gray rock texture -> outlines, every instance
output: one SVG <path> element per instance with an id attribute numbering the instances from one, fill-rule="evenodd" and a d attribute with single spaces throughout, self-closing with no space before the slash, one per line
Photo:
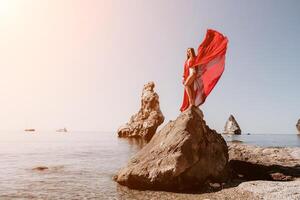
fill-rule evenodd
<path id="1" fill-rule="evenodd" d="M 300 177 L 300 147 L 261 147 L 249 145 L 233 143 L 229 145 L 229 152 L 230 166 L 233 171 L 237 174 L 242 177 L 246 180 L 271 180 L 286 181 L 293 180 Z"/>
<path id="2" fill-rule="evenodd" d="M 236 120 L 233 115 L 230 115 L 230 116 L 226 123 L 224 128 L 224 132 L 222 133 L 227 134 L 235 134 L 239 135 L 241 134 L 241 130 Z"/>
<path id="3" fill-rule="evenodd" d="M 298 134 L 300 134 L 300 119 L 299 119 L 296 125 L 297 131 L 298 129 Z"/>
<path id="4" fill-rule="evenodd" d="M 228 148 L 225 141 L 222 136 L 215 131 L 209 128 L 203 118 L 202 111 L 197 107 L 193 106 L 180 114 L 175 121 L 171 121 L 164 126 L 159 132 L 155 134 L 149 143 L 140 150 L 137 154 L 132 157 L 127 166 L 122 169 L 113 177 L 119 184 L 138 189 L 171 190 L 181 190 L 193 188 L 201 188 L 202 185 L 211 181 L 225 181 L 228 176 Z"/>
<path id="5" fill-rule="evenodd" d="M 242 183 L 236 188 L 240 191 L 245 191 L 250 192 L 261 200 L 299 200 L 300 198 L 300 180 L 295 180 L 297 181 L 282 182 L 276 181 L 251 181 Z M 240 198 L 244 200 L 246 199 L 242 198 Z"/>
<path id="6" fill-rule="evenodd" d="M 142 138 L 148 141 L 152 138 L 156 131 L 159 125 L 163 123 L 164 117 L 160 109 L 159 102 L 159 96 L 154 90 L 155 85 L 154 82 L 150 82 L 144 85 L 141 97 L 141 107 L 137 114 L 132 115 L 129 122 L 119 128 L 117 131 L 119 137 L 134 138 Z"/>

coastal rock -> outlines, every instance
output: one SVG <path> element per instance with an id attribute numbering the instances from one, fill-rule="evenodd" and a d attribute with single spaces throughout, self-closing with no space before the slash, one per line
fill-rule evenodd
<path id="1" fill-rule="evenodd" d="M 225 141 L 222 136 L 215 131 L 209 128 L 204 120 L 202 111 L 197 107 L 193 106 L 180 114 L 175 121 L 171 121 L 162 128 L 159 132 L 155 134 L 151 141 L 145 146 L 135 155 L 131 159 L 126 167 L 121 169 L 114 178 L 119 184 L 138 189 L 171 190 L 200 189 L 205 183 L 214 182 L 221 182 L 226 180 L 228 176 L 228 148 Z"/>
<path id="2" fill-rule="evenodd" d="M 239 135 L 241 134 L 241 130 L 238 124 L 233 115 L 230 115 L 230 116 L 225 125 L 224 130 L 224 134 L 234 134 Z"/>
<path id="3" fill-rule="evenodd" d="M 42 171 L 50 169 L 49 168 L 45 166 L 39 166 L 32 169 L 33 170 L 38 171 Z"/>
<path id="4" fill-rule="evenodd" d="M 155 85 L 154 82 L 150 82 L 144 85 L 141 97 L 141 107 L 137 114 L 132 115 L 129 122 L 119 128 L 117 131 L 119 137 L 136 138 L 142 138 L 148 141 L 152 138 L 156 131 L 159 125 L 163 123 L 164 117 L 160 109 L 159 102 L 159 96 L 154 90 Z"/>
<path id="5" fill-rule="evenodd" d="M 281 181 L 292 180 L 296 178 L 300 177 L 300 147 L 261 147 L 243 144 L 231 143 L 229 146 L 229 152 L 230 166 L 233 172 L 247 180 L 277 180 Z"/>
<path id="6" fill-rule="evenodd" d="M 300 134 L 300 119 L 299 119 L 296 125 L 297 131 L 298 129 L 298 134 Z"/>

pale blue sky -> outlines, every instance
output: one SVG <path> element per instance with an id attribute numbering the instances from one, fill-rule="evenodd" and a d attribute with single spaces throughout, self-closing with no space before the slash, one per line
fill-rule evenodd
<path id="1" fill-rule="evenodd" d="M 0 52 L 3 57 L 0 61 L 1 70 L 0 81 L 0 129 L 22 129 L 30 126 L 39 129 L 54 130 L 65 126 L 72 130 L 94 130 L 115 131 L 119 126 L 128 121 L 131 115 L 139 110 L 142 86 L 149 81 L 155 81 L 156 90 L 160 97 L 161 109 L 167 121 L 174 119 L 178 116 L 183 94 L 182 77 L 185 52 L 188 47 L 197 48 L 208 28 L 216 29 L 226 35 L 229 40 L 225 70 L 219 82 L 202 107 L 208 126 L 221 132 L 230 113 L 234 115 L 239 123 L 243 132 L 260 133 L 296 133 L 295 125 L 300 115 L 300 60 L 300 1 L 292 0 L 283 1 L 275 0 L 236 1 L 232 0 L 206 1 L 171 0 L 167 1 L 98 1 L 70 0 L 36 1 L 6 0 L 13 3 L 0 3 L 0 31 Z"/>

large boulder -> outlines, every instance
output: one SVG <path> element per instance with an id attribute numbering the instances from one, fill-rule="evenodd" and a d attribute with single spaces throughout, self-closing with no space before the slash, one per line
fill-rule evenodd
<path id="1" fill-rule="evenodd" d="M 155 85 L 154 82 L 150 82 L 144 85 L 141 97 L 141 107 L 137 114 L 132 115 L 129 122 L 119 128 L 117 131 L 119 137 L 136 138 L 142 138 L 149 141 L 155 133 L 159 125 L 163 123 L 164 117 L 160 109 L 159 102 L 159 96 L 154 90 Z"/>
<path id="2" fill-rule="evenodd" d="M 193 106 L 180 114 L 175 121 L 168 122 L 159 132 L 155 134 L 151 141 L 132 157 L 127 166 L 121 169 L 114 178 L 118 183 L 132 188 L 141 189 L 167 190 L 200 189 L 205 183 L 214 182 L 221 182 L 227 180 L 228 170 L 228 148 L 225 141 L 222 136 L 215 131 L 209 128 L 203 118 L 202 112 L 198 107 Z"/>
<path id="3" fill-rule="evenodd" d="M 298 131 L 299 135 L 300 133 L 300 119 L 299 119 L 296 125 L 296 127 Z"/>
<path id="4" fill-rule="evenodd" d="M 236 120 L 233 115 L 230 115 L 230 116 L 226 123 L 224 128 L 224 132 L 222 133 L 227 134 L 235 134 L 239 135 L 241 134 L 241 130 Z"/>

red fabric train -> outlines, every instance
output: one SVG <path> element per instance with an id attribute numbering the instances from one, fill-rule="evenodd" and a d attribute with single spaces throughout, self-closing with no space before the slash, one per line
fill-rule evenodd
<path id="1" fill-rule="evenodd" d="M 198 53 L 196 57 L 190 62 L 185 61 L 184 72 L 183 77 L 185 81 L 189 75 L 189 67 L 195 67 L 196 71 L 196 78 L 192 84 L 193 97 L 195 98 L 195 106 L 199 106 L 205 102 L 205 100 L 212 90 L 220 78 L 224 70 L 225 62 L 225 56 L 227 48 L 228 39 L 220 33 L 212 29 L 208 29 L 204 40 L 198 48 Z M 181 113 L 189 107 L 189 101 L 188 96 L 186 91 L 184 90 L 183 102 L 180 109 Z"/>

